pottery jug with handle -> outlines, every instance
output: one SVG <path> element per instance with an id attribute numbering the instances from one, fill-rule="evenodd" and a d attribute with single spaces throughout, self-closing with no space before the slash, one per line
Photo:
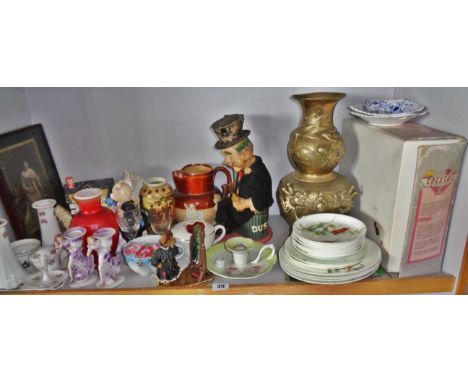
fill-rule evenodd
<path id="1" fill-rule="evenodd" d="M 187 209 L 194 209 L 200 213 L 202 219 L 207 222 L 214 223 L 216 213 L 215 202 L 215 194 L 221 195 L 220 190 L 214 186 L 214 180 L 217 173 L 221 172 L 225 174 L 227 179 L 228 184 L 232 182 L 232 178 L 231 174 L 227 168 L 220 166 L 213 169 L 209 164 L 188 164 L 180 170 L 173 171 L 172 175 L 176 188 L 175 193 L 175 218 L 176 222 L 181 222 L 187 219 Z"/>

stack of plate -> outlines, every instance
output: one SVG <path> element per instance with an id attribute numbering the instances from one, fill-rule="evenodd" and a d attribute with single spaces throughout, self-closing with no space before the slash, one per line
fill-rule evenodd
<path id="1" fill-rule="evenodd" d="M 353 282 L 370 276 L 378 269 L 381 259 L 381 252 L 379 247 L 371 241 L 365 238 L 366 228 L 362 222 L 352 217 L 336 214 L 316 214 L 303 217 L 294 223 L 291 236 L 287 240 L 279 252 L 280 265 L 285 272 L 292 277 L 306 282 L 324 284 L 336 284 Z"/>
<path id="2" fill-rule="evenodd" d="M 412 100 L 400 99 L 391 100 L 373 99 L 359 102 L 348 107 L 351 114 L 367 121 L 369 124 L 377 126 L 396 126 L 401 125 L 417 117 L 427 114 L 427 109 Z"/>

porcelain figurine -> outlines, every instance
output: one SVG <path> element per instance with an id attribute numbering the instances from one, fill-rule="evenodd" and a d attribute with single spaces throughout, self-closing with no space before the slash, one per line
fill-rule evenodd
<path id="1" fill-rule="evenodd" d="M 213 223 L 215 219 L 216 210 L 215 203 L 215 194 L 219 198 L 221 194 L 220 190 L 214 186 L 214 180 L 217 173 L 221 172 L 225 174 L 228 184 L 232 182 L 231 174 L 227 168 L 220 166 L 213 168 L 207 164 L 190 164 L 183 167 L 181 170 L 173 171 L 172 175 L 176 188 L 175 193 L 175 222 L 181 222 L 187 220 L 187 214 L 190 209 L 194 209 L 202 213 L 202 220 Z"/>
<path id="2" fill-rule="evenodd" d="M 112 191 L 110 197 L 117 203 L 117 207 L 124 203 L 132 200 L 132 189 L 125 181 L 121 180 L 114 184 Z"/>
<path id="3" fill-rule="evenodd" d="M 57 235 L 55 241 L 55 246 L 57 253 L 63 248 L 69 253 L 68 270 L 71 282 L 69 286 L 72 288 L 78 288 L 88 286 L 96 282 L 97 277 L 94 273 L 94 264 L 93 257 L 87 256 L 82 252 L 83 239 L 86 233 L 86 229 L 82 227 L 76 227 L 66 230 L 63 235 Z"/>
<path id="4" fill-rule="evenodd" d="M 139 204 L 139 199 L 140 191 L 143 186 L 144 181 L 143 177 L 137 175 L 129 172 L 128 170 L 124 170 L 124 177 L 123 181 L 129 185 L 132 191 L 132 200 L 133 200 L 135 204 Z"/>
<path id="5" fill-rule="evenodd" d="M 125 278 L 124 276 L 120 275 L 121 260 L 119 255 L 115 256 L 112 255 L 111 250 L 114 235 L 116 234 L 116 229 L 109 227 L 99 229 L 94 232 L 92 238 L 90 235 L 87 240 L 87 256 L 91 255 L 92 251 L 96 251 L 98 255 L 98 261 L 99 281 L 97 284 L 98 287 L 107 288 L 114 288 L 124 282 Z"/>
<path id="6" fill-rule="evenodd" d="M 185 286 L 195 285 L 210 282 L 214 279 L 214 275 L 207 268 L 205 241 L 205 226 L 203 222 L 195 222 L 192 224 L 187 225 L 187 231 L 191 233 L 190 248 L 190 260 L 189 264 L 180 274 L 176 281 L 171 283 L 170 285 Z"/>
<path id="7" fill-rule="evenodd" d="M 159 243 L 160 247 L 155 251 L 151 260 L 151 265 L 156 268 L 156 276 L 159 281 L 164 284 L 176 280 L 180 273 L 180 267 L 176 259 L 178 253 L 178 249 L 175 244 L 175 242 L 170 231 L 162 236 Z"/>
<path id="8" fill-rule="evenodd" d="M 261 157 L 254 155 L 254 146 L 248 137 L 251 131 L 243 129 L 244 116 L 240 114 L 234 114 L 225 116 L 212 124 L 211 128 L 218 138 L 215 148 L 224 155 L 224 163 L 234 171 L 234 182 L 228 185 L 227 191 L 231 193 L 231 197 L 219 201 L 217 205 L 216 222 L 225 226 L 228 232 L 238 230 L 242 235 L 257 239 L 264 237 L 268 234 L 268 209 L 273 204 L 272 189 L 272 179 Z"/>

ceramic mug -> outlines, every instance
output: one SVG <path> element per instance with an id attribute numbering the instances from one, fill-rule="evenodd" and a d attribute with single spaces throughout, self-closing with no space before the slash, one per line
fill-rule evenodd
<path id="1" fill-rule="evenodd" d="M 262 256 L 263 252 L 267 249 L 271 250 L 270 256 L 274 255 L 275 249 L 273 244 L 264 245 L 259 251 L 256 257 L 253 261 L 249 262 L 248 259 L 249 251 L 254 247 L 255 243 L 252 239 L 241 237 L 236 237 L 225 241 L 225 249 L 232 253 L 234 265 L 239 268 L 244 268 L 249 264 L 253 264 L 258 263 Z"/>

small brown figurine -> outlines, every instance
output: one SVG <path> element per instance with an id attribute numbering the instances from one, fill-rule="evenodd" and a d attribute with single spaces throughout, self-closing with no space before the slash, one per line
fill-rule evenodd
<path id="1" fill-rule="evenodd" d="M 206 250 L 204 242 L 205 236 L 205 226 L 203 222 L 198 221 L 190 225 L 187 225 L 187 231 L 192 234 L 190 241 L 190 263 L 181 273 L 177 280 L 170 284 L 176 286 L 187 286 L 210 282 L 214 279 L 214 275 L 209 272 L 207 268 L 206 255 Z"/>
<path id="2" fill-rule="evenodd" d="M 151 264 L 156 268 L 156 275 L 158 279 L 162 284 L 169 283 L 177 279 L 180 273 L 180 268 L 176 258 L 178 253 L 178 249 L 175 244 L 171 231 L 167 231 L 160 239 L 160 247 L 155 251 L 151 260 Z"/>

